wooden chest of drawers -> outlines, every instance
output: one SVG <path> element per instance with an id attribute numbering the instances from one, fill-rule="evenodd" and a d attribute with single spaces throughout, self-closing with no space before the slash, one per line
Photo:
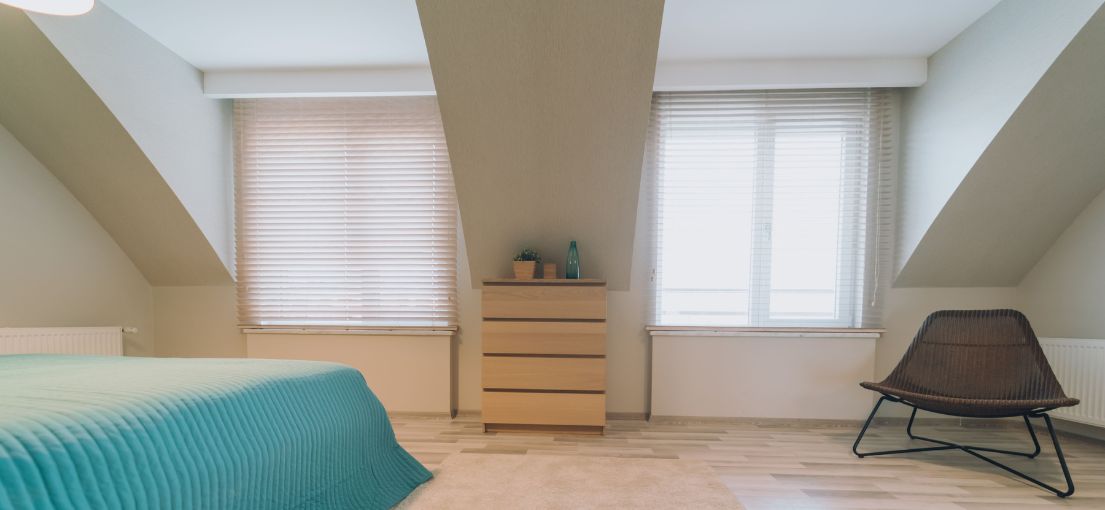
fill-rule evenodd
<path id="1" fill-rule="evenodd" d="M 485 430 L 519 430 L 552 429 L 601 433 L 605 425 L 606 333 L 606 287 L 602 280 L 515 280 L 495 279 L 484 281 L 482 297 L 483 322 L 482 327 L 483 362 L 482 366 L 483 406 L 482 414 Z"/>

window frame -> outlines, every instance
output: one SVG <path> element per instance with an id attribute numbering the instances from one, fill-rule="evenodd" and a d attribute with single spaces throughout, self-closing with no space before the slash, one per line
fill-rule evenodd
<path id="1" fill-rule="evenodd" d="M 234 164 L 235 227 L 234 242 L 237 273 L 239 327 L 244 333 L 311 334 L 360 334 L 409 335 L 419 336 L 449 334 L 459 329 L 458 300 L 459 271 L 457 253 L 460 237 L 456 193 L 442 125 L 435 98 L 431 96 L 395 96 L 390 97 L 296 98 L 272 98 L 235 100 L 234 115 Z M 342 177 L 321 177 L 317 180 L 309 179 L 299 186 L 300 190 L 311 190 L 313 185 L 330 184 L 343 180 L 389 180 L 400 174 L 406 175 L 410 167 L 402 166 L 411 162 L 404 160 L 382 166 L 378 164 L 363 164 L 359 166 L 351 161 L 390 153 L 374 153 L 374 149 L 354 149 L 363 144 L 365 133 L 375 133 L 372 139 L 387 144 L 383 150 L 402 151 L 428 151 L 434 155 L 411 156 L 429 161 L 421 176 L 433 184 L 420 186 L 421 192 L 433 195 L 444 192 L 445 198 L 420 199 L 428 205 L 421 213 L 399 213 L 415 218 L 443 216 L 446 222 L 434 220 L 418 229 L 424 231 L 433 239 L 429 241 L 439 251 L 443 245 L 446 254 L 451 251 L 452 257 L 431 256 L 427 258 L 446 260 L 434 264 L 441 266 L 443 273 L 433 270 L 429 280 L 438 281 L 445 275 L 444 294 L 430 298 L 431 305 L 423 298 L 419 308 L 408 311 L 387 312 L 372 316 L 365 312 L 359 317 L 348 315 L 340 319 L 336 318 L 340 313 L 328 318 L 310 321 L 311 298 L 301 297 L 288 308 L 303 305 L 308 307 L 281 316 L 260 311 L 256 300 L 265 300 L 264 291 L 246 290 L 242 286 L 273 285 L 274 279 L 254 276 L 243 284 L 243 261 L 251 256 L 248 252 L 257 248 L 257 242 L 243 246 L 243 236 L 264 234 L 266 227 L 245 228 L 247 216 L 271 214 L 257 211 L 245 212 L 246 206 L 261 210 L 256 206 L 247 206 L 241 201 L 247 187 L 265 187 L 255 183 L 247 185 L 245 180 L 265 181 L 257 177 L 263 171 L 257 162 L 249 162 L 254 168 L 246 169 L 245 141 L 246 120 L 240 116 L 242 111 L 268 102 L 281 103 L 288 111 L 303 109 L 308 118 L 329 115 L 333 118 L 342 118 L 341 124 L 329 129 L 334 135 L 326 139 L 331 143 L 344 144 L 345 162 L 340 165 L 329 164 L 327 171 L 340 173 Z M 354 212 L 357 208 L 335 204 L 336 209 L 342 220 L 317 227 L 325 230 L 337 226 L 344 227 L 344 235 L 336 235 L 345 241 L 327 241 L 342 246 L 316 252 L 320 254 L 345 253 L 344 262 L 338 265 L 346 267 L 345 272 L 357 273 L 357 264 L 365 264 L 365 255 L 349 256 L 358 250 L 376 254 L 385 253 L 396 246 L 370 247 L 375 241 L 348 241 L 361 235 L 352 224 L 371 229 L 371 224 L 349 220 L 364 212 Z M 367 307 L 380 300 L 381 289 L 396 285 L 397 277 L 384 277 L 384 283 L 367 284 L 355 293 L 366 297 L 361 300 L 354 300 L 343 306 L 350 310 Z M 345 120 L 366 113 L 369 109 L 384 118 L 388 115 L 409 115 L 394 123 L 396 132 L 379 131 L 380 124 Z M 329 293 L 319 293 L 319 303 L 340 300 L 346 296 L 341 290 Z M 317 143 L 314 132 L 309 130 L 293 135 L 303 138 L 302 147 L 309 147 Z M 342 200 L 365 200 L 368 195 L 362 196 L 352 191 L 341 191 Z M 392 213 L 405 208 L 407 204 L 371 210 L 376 214 Z M 425 124 L 425 132 L 411 137 L 410 132 L 412 122 Z M 437 118 L 427 122 L 431 105 L 411 103 L 409 108 L 403 105 L 404 101 L 432 101 L 432 115 Z M 385 114 L 366 106 L 369 101 L 394 102 L 390 105 L 379 107 Z M 294 171 L 303 173 L 322 162 L 310 161 Z M 278 128 L 282 132 L 294 132 L 298 119 Z M 436 141 L 411 143 L 410 139 L 418 139 L 435 131 L 431 136 Z M 306 157 L 333 158 L 333 154 L 325 155 L 326 151 L 319 155 L 308 153 Z M 266 155 L 258 151 L 248 156 L 254 159 L 263 159 Z M 428 283 L 419 283 L 409 288 L 422 289 Z M 365 268 L 359 271 L 370 273 L 378 269 L 359 266 Z M 446 240 L 437 240 L 440 232 L 446 232 Z M 395 190 L 403 189 L 410 184 L 396 184 Z M 294 215 L 299 211 L 292 206 L 287 214 Z M 415 312 L 415 318 L 404 317 L 407 312 Z M 341 111 L 342 104 L 352 104 L 346 111 Z M 304 242 L 309 236 L 302 239 L 290 238 L 295 242 Z M 382 204 L 397 199 L 384 198 Z M 323 105 L 312 110 L 312 103 Z M 314 226 L 302 227 L 306 233 Z M 399 139 L 409 139 L 394 146 Z M 335 278 L 332 273 L 321 278 Z M 272 292 L 272 296 L 283 296 L 278 292 Z M 448 176 L 441 180 L 442 170 Z M 340 287 L 348 282 L 340 282 L 335 285 Z M 380 174 L 372 174 L 373 170 L 381 170 Z M 393 189 L 384 193 L 400 193 Z M 444 159 L 436 155 L 440 152 L 444 154 Z M 271 320 L 265 315 L 274 315 Z"/>
<path id="2" fill-rule="evenodd" d="M 878 266 L 890 264 L 888 253 L 882 245 L 889 241 L 880 238 L 892 233 L 893 211 L 888 219 L 882 212 L 881 193 L 887 182 L 893 185 L 893 176 L 896 172 L 896 156 L 892 148 L 884 148 L 881 133 L 885 123 L 893 124 L 891 146 L 897 141 L 897 94 L 887 89 L 864 89 L 871 93 L 884 92 L 890 98 L 885 105 L 869 105 L 866 121 L 870 128 L 864 137 L 841 133 L 844 159 L 865 156 L 863 165 L 842 165 L 841 189 L 866 179 L 868 192 L 864 202 L 850 201 L 841 193 L 838 210 L 842 222 L 837 235 L 837 262 L 834 304 L 835 311 L 833 320 L 796 320 L 771 318 L 773 217 L 775 197 L 773 186 L 776 168 L 774 158 L 781 120 L 770 112 L 759 112 L 755 117 L 755 167 L 753 173 L 754 191 L 751 217 L 750 264 L 747 293 L 747 325 L 730 324 L 674 323 L 664 320 L 663 258 L 662 193 L 664 165 L 655 164 L 666 142 L 660 113 L 653 107 L 646 160 L 646 176 L 650 190 L 652 244 L 650 282 L 650 330 L 708 330 L 712 331 L 799 330 L 831 330 L 882 331 L 869 322 L 868 312 L 881 290 L 889 286 L 889 282 Z M 894 157 L 892 164 L 882 161 L 884 154 L 872 156 L 865 147 L 873 143 Z M 847 247 L 859 242 L 864 237 L 864 249 L 856 253 L 847 253 Z M 782 91 L 738 91 L 748 93 L 769 93 Z M 862 223 L 863 229 L 843 227 Z M 694 94 L 694 91 L 679 91 L 671 94 Z M 863 277 L 863 286 L 851 283 Z M 654 98 L 666 93 L 656 91 Z M 870 314 L 878 320 L 881 313 Z M 842 299 L 842 294 L 849 294 L 849 299 Z"/>

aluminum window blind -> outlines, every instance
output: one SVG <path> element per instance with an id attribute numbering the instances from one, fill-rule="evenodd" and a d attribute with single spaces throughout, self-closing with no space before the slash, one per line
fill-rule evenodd
<path id="1" fill-rule="evenodd" d="M 653 320 L 656 324 L 672 326 L 798 326 L 869 327 L 881 324 L 881 291 L 888 286 L 892 240 L 894 180 L 896 169 L 897 94 L 893 90 L 871 89 L 710 92 L 667 92 L 654 94 L 647 163 L 654 214 Z"/>
<path id="2" fill-rule="evenodd" d="M 398 97 L 394 98 L 255 99 L 235 101 L 236 167 L 236 254 L 238 285 L 239 321 L 243 326 L 446 327 L 456 325 L 457 204 L 439 111 L 434 97 Z"/>

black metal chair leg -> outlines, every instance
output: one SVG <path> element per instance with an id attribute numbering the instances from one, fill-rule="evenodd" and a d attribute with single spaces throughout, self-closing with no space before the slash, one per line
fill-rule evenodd
<path id="1" fill-rule="evenodd" d="M 864 455 L 858 452 L 858 447 L 869 426 L 876 415 L 878 410 L 881 405 L 888 397 L 882 396 L 875 404 L 869 416 L 862 427 L 860 432 L 852 447 L 853 453 L 858 457 L 863 459 Z"/>
<path id="2" fill-rule="evenodd" d="M 1024 415 L 1024 420 L 1026 427 L 1030 433 L 1030 435 L 1034 444 L 1034 452 L 1028 458 L 1034 458 L 1039 455 L 1041 451 L 1041 447 L 1036 434 L 1034 428 L 1030 422 L 1028 415 Z"/>
<path id="3" fill-rule="evenodd" d="M 1071 475 L 1059 442 L 1056 435 L 1052 421 L 1049 415 L 1045 413 L 1039 413 L 1044 419 L 1062 470 L 1067 487 L 1067 490 L 1063 492 L 1056 491 L 1052 489 L 1059 497 L 1067 497 L 1073 494 L 1075 489 Z"/>
<path id="4" fill-rule="evenodd" d="M 968 445 L 962 445 L 947 441 L 931 438 L 910 433 L 911 438 L 953 447 L 958 448 L 969 448 L 976 451 L 981 451 L 1033 458 L 1039 455 L 1040 451 L 1040 445 L 1036 435 L 1034 429 L 1028 419 L 1028 415 L 1024 415 L 1023 418 L 1034 445 L 1034 449 L 1031 453 L 993 448 Z M 918 410 L 914 407 L 914 416 Z M 912 418 L 910 423 L 912 426 Z"/>
<path id="5" fill-rule="evenodd" d="M 883 401 L 888 400 L 895 402 L 899 402 L 899 400 L 884 396 L 879 399 L 862 428 L 853 446 L 853 452 L 858 458 L 905 453 L 946 450 L 958 448 L 956 445 L 946 445 L 935 447 L 929 447 L 883 451 L 860 453 L 858 447 Z M 913 422 L 913 418 L 917 412 L 915 407 L 906 431 L 912 438 L 911 430 Z"/>
<path id="6" fill-rule="evenodd" d="M 1034 429 L 1029 420 L 1029 415 L 1025 415 L 1022 417 L 1028 430 L 1034 446 L 1034 450 L 1030 453 L 1005 450 L 972 446 L 970 448 L 977 451 L 982 451 L 1027 457 L 1031 459 L 1037 457 L 1041 451 L 1041 447 Z"/>
<path id="7" fill-rule="evenodd" d="M 1062 498 L 1072 495 L 1075 489 L 1066 461 L 1049 415 L 1043 412 L 1022 415 L 1035 449 L 1030 453 L 964 445 L 913 434 L 912 428 L 918 410 L 914 405 L 906 430 L 909 438 L 938 444 L 940 446 L 861 453 L 858 451 L 858 447 L 879 409 L 883 401 L 901 402 L 901 400 L 883 396 L 875 405 L 863 426 L 852 448 L 854 454 L 860 458 L 874 456 L 907 453 L 958 449 L 1051 492 Z M 990 452 L 1034 458 L 1038 456 L 1041 450 L 1038 438 L 1030 421 L 1029 417 L 1042 417 L 1045 421 L 1063 472 L 1067 490 L 1060 490 L 1035 478 L 978 452 Z"/>
<path id="8" fill-rule="evenodd" d="M 916 415 L 918 410 L 916 407 L 912 407 L 912 410 L 910 418 L 908 422 L 906 431 L 908 436 L 912 439 L 916 439 L 916 436 L 912 433 L 912 429 Z"/>

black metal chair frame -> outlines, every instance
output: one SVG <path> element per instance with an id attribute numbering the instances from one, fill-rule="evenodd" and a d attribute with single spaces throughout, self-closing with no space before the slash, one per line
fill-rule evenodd
<path id="1" fill-rule="evenodd" d="M 914 434 L 912 429 L 918 409 L 916 405 L 895 396 L 884 394 L 875 405 L 863 426 L 852 448 L 854 454 L 860 458 L 875 456 L 920 452 L 948 450 L 961 450 L 1055 494 L 1062 499 L 1073 494 L 1075 489 L 1066 461 L 1050 417 L 1047 413 L 1050 409 L 1037 409 L 1024 414 L 1017 414 L 1006 416 L 992 416 L 996 418 L 1021 416 L 1030 434 L 1035 449 L 1030 453 L 966 445 L 926 437 Z M 939 445 L 935 446 L 861 453 L 858 448 L 864 436 L 884 401 L 896 402 L 912 407 L 912 412 L 906 428 L 909 439 L 920 440 Z M 978 452 L 985 452 L 1025 457 L 1031 459 L 1037 457 L 1041 451 L 1040 444 L 1030 418 L 1043 418 L 1055 449 L 1067 486 L 1067 490 L 1061 490 Z M 937 413 L 953 416 L 945 413 Z"/>

